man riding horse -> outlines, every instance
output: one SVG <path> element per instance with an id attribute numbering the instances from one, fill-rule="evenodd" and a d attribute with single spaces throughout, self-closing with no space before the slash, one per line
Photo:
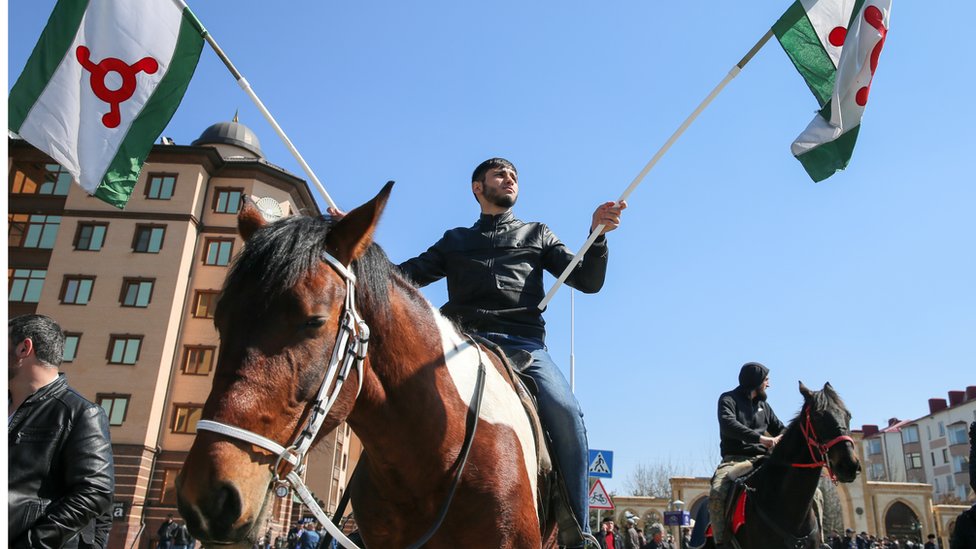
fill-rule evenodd
<path id="1" fill-rule="evenodd" d="M 543 269 L 557 277 L 573 258 L 573 254 L 543 223 L 519 221 L 511 212 L 519 193 L 518 175 L 515 166 L 505 159 L 493 158 L 481 163 L 472 173 L 471 188 L 482 212 L 473 227 L 448 230 L 440 240 L 419 256 L 398 266 L 406 276 L 421 287 L 446 277 L 449 297 L 441 311 L 464 329 L 491 341 L 507 352 L 526 351 L 531 354 L 531 362 L 523 371 L 537 383 L 540 416 L 553 441 L 554 457 L 565 483 L 573 513 L 582 533 L 589 539 L 587 464 L 587 438 L 580 407 L 566 379 L 547 352 L 543 319 L 537 306 L 543 297 Z M 625 203 L 606 202 L 598 207 L 592 217 L 591 231 L 600 224 L 606 227 L 566 281 L 568 285 L 586 293 L 595 293 L 601 289 L 605 277 L 608 253 L 605 233 L 617 228 Z M 584 539 L 568 544 L 582 546 Z"/>
<path id="2" fill-rule="evenodd" d="M 725 530 L 725 501 L 728 490 L 727 475 L 741 463 L 751 462 L 770 453 L 780 440 L 785 427 L 775 414 L 768 403 L 766 390 L 770 387 L 768 368 L 757 362 L 750 362 L 743 365 L 738 376 L 739 386 L 721 395 L 718 401 L 718 416 L 720 431 L 722 463 L 718 467 L 712 479 L 709 501 L 709 511 L 714 539 L 717 549 L 723 549 L 728 540 Z"/>

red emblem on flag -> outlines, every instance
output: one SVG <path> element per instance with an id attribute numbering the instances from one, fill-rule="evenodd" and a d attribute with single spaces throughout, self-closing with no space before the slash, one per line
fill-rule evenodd
<path id="1" fill-rule="evenodd" d="M 871 80 L 872 80 L 877 68 L 880 55 L 886 39 L 887 30 L 884 26 L 884 15 L 880 9 L 872 5 L 865 9 L 864 15 L 865 21 L 879 32 L 880 36 L 880 40 L 873 49 L 870 59 Z M 856 94 L 855 99 L 857 104 L 863 107 L 867 103 L 871 85 L 870 82 L 867 86 L 860 88 Z"/>
<path id="2" fill-rule="evenodd" d="M 137 87 L 136 74 L 143 72 L 154 74 L 158 69 L 158 63 L 153 57 L 146 57 L 131 65 L 117 58 L 107 57 L 97 64 L 90 61 L 90 49 L 84 46 L 79 46 L 76 51 L 76 56 L 80 64 L 91 73 L 90 84 L 93 92 L 100 100 L 104 101 L 110 105 L 110 111 L 102 117 L 103 124 L 108 128 L 114 128 L 120 125 L 121 118 L 119 105 L 131 98 Z M 118 89 L 109 89 L 105 80 L 107 75 L 113 72 L 121 76 L 122 83 Z"/>

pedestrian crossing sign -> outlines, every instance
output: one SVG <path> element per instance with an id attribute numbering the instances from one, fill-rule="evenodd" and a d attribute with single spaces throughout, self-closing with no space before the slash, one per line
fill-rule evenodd
<path id="1" fill-rule="evenodd" d="M 612 478 L 613 451 L 589 449 L 588 474 L 590 477 L 603 478 Z"/>

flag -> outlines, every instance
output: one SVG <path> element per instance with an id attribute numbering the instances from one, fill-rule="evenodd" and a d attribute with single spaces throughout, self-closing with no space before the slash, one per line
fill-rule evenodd
<path id="1" fill-rule="evenodd" d="M 797 0 L 773 27 L 775 35 L 817 99 L 821 109 L 809 125 L 792 144 L 791 151 L 814 181 L 820 181 L 847 167 L 851 157 L 873 78 L 886 37 L 890 18 L 891 0 Z"/>
<path id="2" fill-rule="evenodd" d="M 152 146 L 177 109 L 197 65 L 204 41 L 203 28 L 181 0 L 59 0 L 40 38 L 8 98 L 9 129 L 60 163 L 87 192 L 119 208 L 124 208 Z"/>

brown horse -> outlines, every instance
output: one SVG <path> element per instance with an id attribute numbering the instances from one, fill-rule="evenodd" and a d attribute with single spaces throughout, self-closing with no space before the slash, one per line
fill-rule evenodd
<path id="1" fill-rule="evenodd" d="M 295 216 L 267 224 L 249 204 L 239 213 L 238 228 L 246 243 L 228 275 L 214 314 L 221 344 L 213 386 L 201 415 L 208 422 L 239 428 L 273 441 L 270 445 L 249 442 L 214 430 L 199 431 L 177 481 L 178 506 L 193 536 L 207 545 L 253 543 L 268 511 L 272 485 L 288 463 L 266 447 L 293 447 L 322 404 L 311 405 L 322 386 L 336 390 L 316 439 L 347 421 L 367 450 L 349 488 L 363 540 L 370 547 L 401 548 L 419 540 L 434 524 L 452 489 L 453 476 L 463 467 L 443 522 L 425 547 L 539 547 L 553 535 L 551 520 L 540 521 L 536 492 L 539 471 L 535 438 L 512 381 L 496 357 L 465 338 L 394 268 L 379 247 L 371 243 L 374 230 L 391 190 L 389 183 L 375 198 L 334 223 L 319 217 Z M 340 332 L 340 321 L 351 306 L 369 327 L 370 345 L 360 368 L 350 368 L 346 378 L 327 375 Z M 464 466 L 461 456 L 469 413 L 477 430 Z M 470 411 L 479 385 L 479 364 L 484 368 L 483 398 L 477 417 Z"/>

